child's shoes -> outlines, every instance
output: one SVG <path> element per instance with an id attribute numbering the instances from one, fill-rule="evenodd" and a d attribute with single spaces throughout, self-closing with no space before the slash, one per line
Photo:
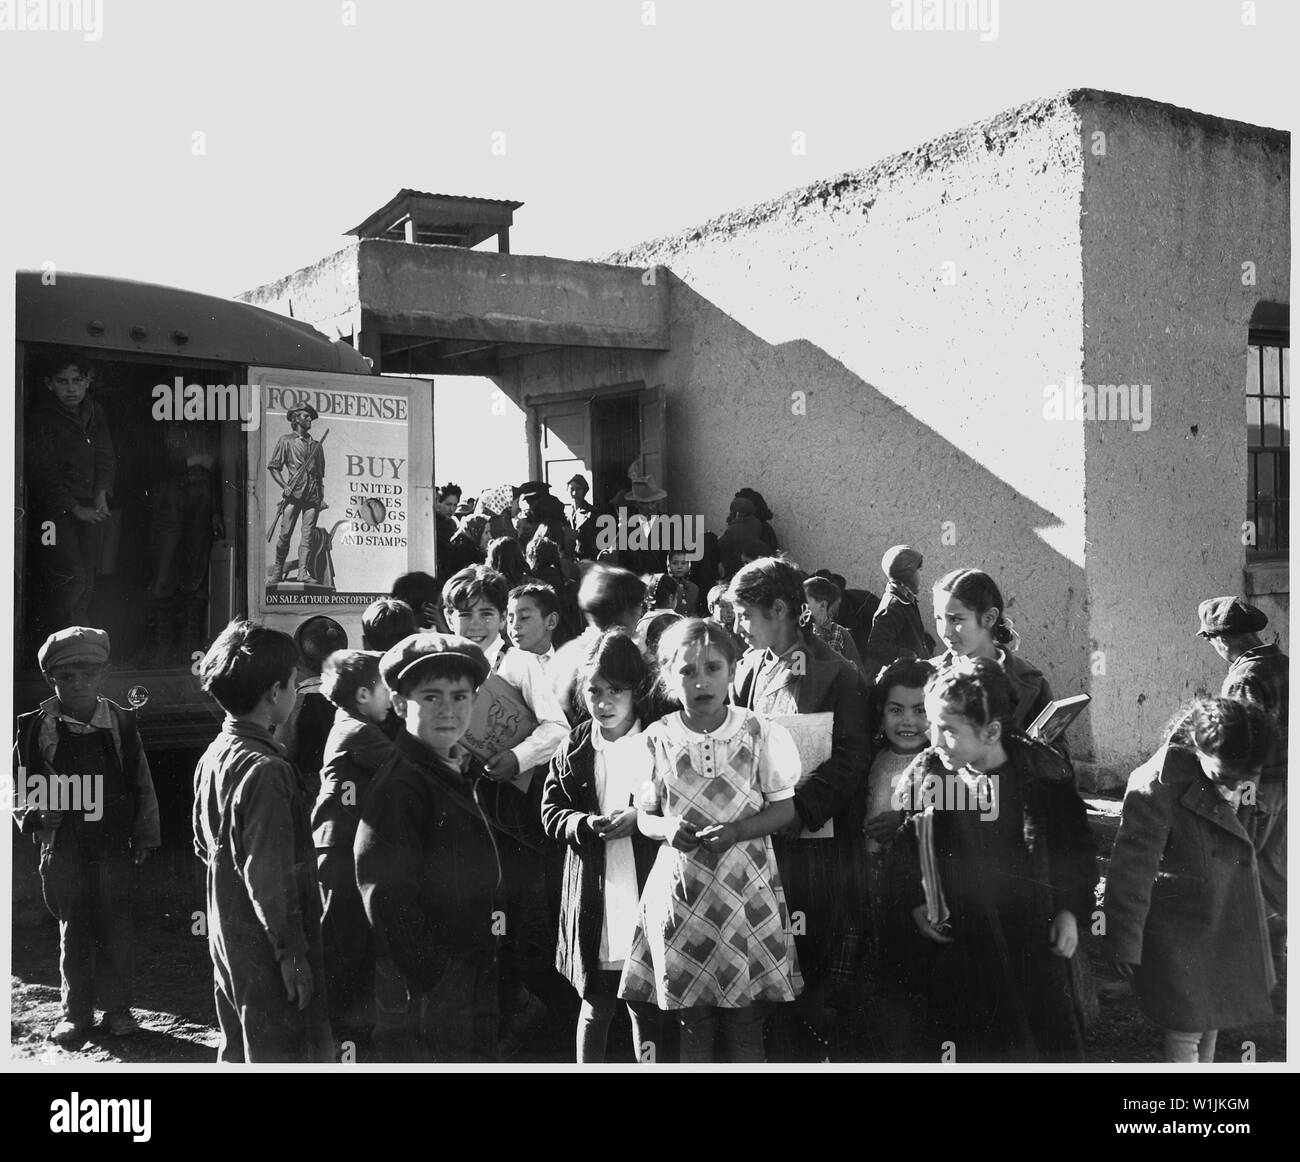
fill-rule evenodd
<path id="1" fill-rule="evenodd" d="M 74 1048 L 80 1046 L 86 1039 L 91 1023 L 84 1021 L 79 1022 L 64 1018 L 57 1023 L 49 1035 L 49 1039 L 63 1048 Z"/>
<path id="2" fill-rule="evenodd" d="M 139 1031 L 140 1025 L 129 1008 L 114 1011 L 106 1014 L 106 1026 L 110 1035 L 115 1037 L 128 1036 Z"/>
<path id="3" fill-rule="evenodd" d="M 526 993 L 526 1001 L 519 1010 L 504 1015 L 498 1043 L 498 1055 L 502 1061 L 509 1061 L 516 1057 L 530 1039 L 545 1022 L 549 1011 L 546 1005 L 532 993 Z"/>

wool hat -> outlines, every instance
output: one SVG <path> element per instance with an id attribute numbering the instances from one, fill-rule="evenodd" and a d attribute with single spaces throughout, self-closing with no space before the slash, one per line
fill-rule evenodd
<path id="1" fill-rule="evenodd" d="M 305 620 L 295 629 L 294 640 L 307 667 L 316 674 L 320 674 L 325 660 L 333 652 L 348 648 L 348 637 L 345 629 L 337 620 L 324 615 L 312 615 Z"/>
<path id="2" fill-rule="evenodd" d="M 37 657 L 39 666 L 43 673 L 48 673 L 57 665 L 82 664 L 104 665 L 108 662 L 110 653 L 110 638 L 105 631 L 95 628 L 79 626 L 71 626 L 50 635 L 39 649 Z"/>
<path id="3" fill-rule="evenodd" d="M 1205 638 L 1223 635 L 1239 635 L 1258 632 L 1268 625 L 1268 617 L 1261 610 L 1238 597 L 1225 596 L 1202 601 L 1197 609 L 1201 627 L 1196 634 Z"/>
<path id="4" fill-rule="evenodd" d="M 886 576 L 890 578 L 896 578 L 901 574 L 921 567 L 923 562 L 923 555 L 907 545 L 898 545 L 890 548 L 882 558 L 881 567 Z"/>
<path id="5" fill-rule="evenodd" d="M 380 671 L 387 685 L 395 691 L 402 679 L 411 677 L 420 668 L 438 659 L 457 658 L 468 664 L 474 675 L 474 684 L 476 688 L 482 685 L 490 673 L 491 668 L 479 646 L 460 635 L 426 632 L 410 635 L 389 649 L 380 660 Z"/>

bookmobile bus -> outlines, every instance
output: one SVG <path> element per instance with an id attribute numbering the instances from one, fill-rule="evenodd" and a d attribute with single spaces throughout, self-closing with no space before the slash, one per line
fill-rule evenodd
<path id="1" fill-rule="evenodd" d="M 18 272 L 16 293 L 14 712 L 32 709 L 50 695 L 35 661 L 43 637 L 68 619 L 66 572 L 54 555 L 59 530 L 78 527 L 49 511 L 50 477 L 60 471 L 39 412 L 52 406 L 52 379 L 73 360 L 88 369 L 89 395 L 104 413 L 116 463 L 94 546 L 85 553 L 95 580 L 83 623 L 108 630 L 113 648 L 104 694 L 138 710 L 141 731 L 166 815 L 183 818 L 195 759 L 216 733 L 221 714 L 199 688 L 196 662 L 231 617 L 249 616 L 292 633 L 309 616 L 324 614 L 342 624 L 352 646 L 360 646 L 359 614 L 404 571 L 434 568 L 432 382 L 376 374 L 354 348 L 296 320 L 243 303 L 166 287 L 101 276 Z M 277 458 L 277 445 L 293 435 L 288 415 L 307 416 L 320 453 L 313 461 L 319 508 L 280 504 L 294 484 L 293 462 Z"/>

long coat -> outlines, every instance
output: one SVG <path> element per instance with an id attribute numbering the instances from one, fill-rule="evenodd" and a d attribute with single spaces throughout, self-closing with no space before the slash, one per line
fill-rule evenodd
<path id="1" fill-rule="evenodd" d="M 596 836 L 588 821 L 590 816 L 600 814 L 595 778 L 595 751 L 591 741 L 593 722 L 589 719 L 576 726 L 551 761 L 542 796 L 542 824 L 549 838 L 566 846 L 555 969 L 571 983 L 580 996 L 585 996 L 600 968 L 599 951 L 604 911 L 605 841 Z M 637 831 L 631 835 L 638 890 L 642 889 L 657 854 L 658 845 Z"/>
<path id="2" fill-rule="evenodd" d="M 1105 951 L 1110 960 L 1137 965 L 1134 978 L 1139 1004 L 1148 1017 L 1164 1028 L 1188 1032 L 1246 1025 L 1270 1018 L 1273 975 L 1255 850 L 1235 811 L 1203 773 L 1193 751 L 1168 744 L 1131 775 L 1105 885 Z"/>

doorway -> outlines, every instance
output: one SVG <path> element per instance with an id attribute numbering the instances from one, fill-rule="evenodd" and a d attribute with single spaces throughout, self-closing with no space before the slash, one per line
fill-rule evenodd
<path id="1" fill-rule="evenodd" d="M 641 455 L 640 408 L 636 394 L 593 399 L 590 408 L 592 441 L 591 448 L 592 459 L 590 467 L 593 477 L 593 502 L 597 508 L 604 508 L 611 499 L 630 484 L 627 474 L 629 465 Z"/>
<path id="2" fill-rule="evenodd" d="M 557 396 L 526 398 L 530 416 L 530 468 L 533 478 L 549 482 L 555 495 L 566 496 L 565 484 L 576 474 L 584 476 L 591 487 L 589 498 L 597 510 L 605 506 L 625 486 L 629 466 L 639 459 L 642 474 L 652 476 L 656 484 L 666 487 L 664 388 L 660 385 L 648 389 L 640 382 Z"/>

